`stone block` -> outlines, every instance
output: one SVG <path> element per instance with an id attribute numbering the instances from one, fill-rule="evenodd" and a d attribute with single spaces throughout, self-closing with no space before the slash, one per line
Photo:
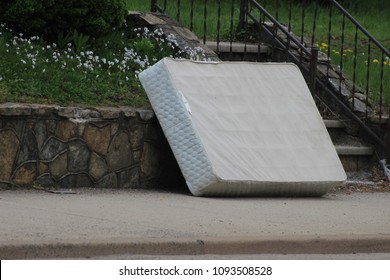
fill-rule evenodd
<path id="1" fill-rule="evenodd" d="M 4 104 L 0 104 L 0 115 L 5 116 L 27 116 L 31 115 L 31 108 L 30 106 L 26 104 L 12 103 L 2 103 Z"/>
<path id="2" fill-rule="evenodd" d="M 49 170 L 49 166 L 48 164 L 43 162 L 39 162 L 38 167 L 38 173 L 41 174 L 47 173 Z"/>
<path id="3" fill-rule="evenodd" d="M 34 182 L 37 175 L 37 163 L 35 162 L 30 162 L 24 164 L 17 169 L 13 177 L 13 181 L 17 184 L 24 185 L 30 185 Z"/>
<path id="4" fill-rule="evenodd" d="M 130 133 L 129 136 L 131 145 L 133 150 L 139 149 L 141 148 L 144 137 L 145 131 L 145 125 L 143 125 L 134 119 L 132 120 L 134 121 L 130 121 L 129 125 L 129 129 Z"/>
<path id="5" fill-rule="evenodd" d="M 40 159 L 46 161 L 51 161 L 59 154 L 60 154 L 67 149 L 67 144 L 54 137 L 50 137 L 44 145 L 44 146 L 40 154 Z"/>
<path id="6" fill-rule="evenodd" d="M 50 171 L 53 177 L 57 179 L 61 177 L 67 173 L 68 156 L 68 152 L 64 152 L 56 157 L 54 161 L 50 163 Z"/>
<path id="7" fill-rule="evenodd" d="M 127 169 L 120 171 L 122 172 L 118 172 L 118 186 L 121 188 L 139 188 L 140 186 L 140 182 L 139 169 L 138 167 L 135 167 Z"/>
<path id="8" fill-rule="evenodd" d="M 118 187 L 117 176 L 115 173 L 110 173 L 105 176 L 98 182 L 95 184 L 96 188 L 116 188 Z"/>
<path id="9" fill-rule="evenodd" d="M 3 123 L 5 129 L 10 129 L 14 130 L 16 134 L 21 140 L 22 136 L 25 126 L 25 120 L 24 118 L 18 119 L 20 118 L 7 118 L 6 120 L 5 118 L 4 125 Z"/>
<path id="10" fill-rule="evenodd" d="M 90 149 L 95 152 L 101 155 L 105 156 L 107 153 L 110 142 L 111 134 L 111 129 L 109 125 L 107 125 L 101 128 L 95 126 L 91 124 L 87 124 L 84 131 L 84 139 Z"/>
<path id="11" fill-rule="evenodd" d="M 16 154 L 19 146 L 19 140 L 15 132 L 11 129 L 8 129 L 0 131 L 0 180 L 5 181 L 9 181 L 13 171 L 13 166 L 16 158 Z"/>
<path id="12" fill-rule="evenodd" d="M 55 182 L 50 174 L 46 173 L 41 175 L 33 182 L 36 184 L 46 187 L 50 187 L 55 185 Z"/>
<path id="13" fill-rule="evenodd" d="M 44 143 L 47 138 L 47 132 L 46 125 L 44 121 L 37 121 L 35 124 L 34 128 L 35 136 L 37 142 L 38 150 L 42 150 L 41 149 Z"/>
<path id="14" fill-rule="evenodd" d="M 154 112 L 155 111 L 149 110 L 137 110 L 137 118 L 140 120 L 145 122 L 146 121 L 151 121 L 155 115 Z"/>
<path id="15" fill-rule="evenodd" d="M 124 132 L 120 132 L 114 136 L 108 149 L 107 158 L 107 162 L 109 167 L 111 171 L 117 171 L 131 166 L 134 161 L 131 146 L 128 135 Z"/>
<path id="16" fill-rule="evenodd" d="M 73 140 L 69 142 L 68 143 L 69 148 L 68 153 L 69 151 L 68 160 L 68 171 L 71 172 L 78 172 L 87 171 L 90 155 L 90 151 L 84 141 L 78 140 Z"/>
<path id="17" fill-rule="evenodd" d="M 158 152 L 156 148 L 154 146 L 147 142 L 145 142 L 143 148 L 141 160 L 141 173 L 143 178 L 147 178 L 154 177 L 158 176 L 159 171 L 159 167 Z"/>
<path id="18" fill-rule="evenodd" d="M 26 129 L 19 151 L 18 157 L 16 163 L 17 166 L 29 160 L 37 160 L 39 154 L 37 142 L 34 132 L 30 129 Z"/>
<path id="19" fill-rule="evenodd" d="M 81 173 L 77 174 L 68 174 L 64 176 L 64 177 L 60 179 L 59 184 L 61 187 L 68 188 L 75 188 L 88 187 L 92 187 L 93 183 L 88 174 L 84 173 Z"/>
<path id="20" fill-rule="evenodd" d="M 67 141 L 71 139 L 76 137 L 78 131 L 77 126 L 78 125 L 73 122 L 68 120 L 66 121 L 60 121 L 58 122 L 56 127 L 55 136 L 64 141 Z"/>
<path id="21" fill-rule="evenodd" d="M 103 177 L 109 170 L 107 165 L 103 158 L 102 158 L 98 155 L 96 153 L 92 153 L 89 165 L 89 173 L 93 179 L 94 179 L 97 181 Z"/>
<path id="22" fill-rule="evenodd" d="M 161 133 L 155 133 L 160 129 L 152 110 L 135 109 L 128 107 L 93 109 L 86 109 L 71 107 L 61 107 L 53 105 L 25 104 L 8 103 L 0 105 L 0 126 L 0 181 L 2 186 L 15 184 L 29 185 L 34 183 L 45 186 L 51 186 L 56 185 L 68 188 L 81 187 L 122 188 L 136 188 L 141 187 L 141 173 L 144 180 L 153 179 L 158 172 L 156 166 L 157 160 L 156 144 Z M 148 143 L 144 147 L 145 139 Z"/>

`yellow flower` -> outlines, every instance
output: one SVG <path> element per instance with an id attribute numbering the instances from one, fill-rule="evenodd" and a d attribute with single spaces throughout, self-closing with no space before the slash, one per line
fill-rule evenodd
<path id="1" fill-rule="evenodd" d="M 321 43 L 321 47 L 326 48 L 328 47 L 328 44 L 324 43 Z"/>
<path id="2" fill-rule="evenodd" d="M 378 59 L 373 59 L 373 61 L 376 65 L 379 61 Z"/>

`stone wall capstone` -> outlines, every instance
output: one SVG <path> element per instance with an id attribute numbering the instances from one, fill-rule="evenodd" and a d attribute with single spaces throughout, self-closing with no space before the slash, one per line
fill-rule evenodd
<path id="1" fill-rule="evenodd" d="M 164 160 L 168 159 L 167 152 L 168 147 L 164 136 L 152 110 L 135 109 L 127 107 L 111 108 L 90 108 L 62 107 L 54 105 L 45 105 L 5 103 L 0 105 L 0 187 L 14 184 L 21 185 L 57 186 L 65 188 L 90 187 L 109 188 L 137 188 L 148 187 L 156 182 L 163 172 Z"/>

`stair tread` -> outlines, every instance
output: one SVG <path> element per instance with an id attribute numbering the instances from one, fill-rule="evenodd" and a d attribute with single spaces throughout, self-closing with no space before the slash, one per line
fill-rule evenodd
<path id="1" fill-rule="evenodd" d="M 338 145 L 336 144 L 335 146 L 336 150 L 339 155 L 363 155 L 361 156 L 368 155 L 373 155 L 374 153 L 374 148 L 370 146 L 363 146 L 343 145 Z"/>
<path id="2" fill-rule="evenodd" d="M 218 47 L 220 52 L 230 52 L 230 48 L 232 48 L 232 52 L 235 53 L 244 53 L 246 47 L 246 52 L 249 53 L 258 53 L 259 51 L 259 45 L 257 44 L 247 44 L 239 42 L 231 42 L 233 43 L 227 42 L 219 42 L 219 43 Z M 215 52 L 217 49 L 217 42 L 213 41 L 208 41 L 207 40 L 206 45 Z M 260 53 L 267 53 L 268 51 L 268 47 L 264 45 L 260 45 Z"/>
<path id="3" fill-rule="evenodd" d="M 347 127 L 345 125 L 342 121 L 338 120 L 323 120 L 326 127 L 329 128 L 343 128 Z"/>

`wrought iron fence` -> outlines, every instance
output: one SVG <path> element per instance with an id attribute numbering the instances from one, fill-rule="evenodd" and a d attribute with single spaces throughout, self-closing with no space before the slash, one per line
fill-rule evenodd
<path id="1" fill-rule="evenodd" d="M 325 97 L 334 99 L 350 117 L 357 121 L 361 126 L 379 145 L 387 148 L 385 143 L 367 125 L 367 120 L 375 116 L 381 122 L 388 113 L 384 109 L 390 102 L 390 52 L 377 40 L 345 9 L 336 0 L 182 0 L 151 0 L 151 12 L 157 12 L 166 13 L 196 33 L 206 45 L 209 41 L 216 41 L 217 54 L 222 41 L 230 42 L 230 53 L 234 41 L 242 41 L 245 45 L 258 44 L 260 53 L 260 45 L 267 42 L 270 47 L 270 54 L 269 59 L 290 61 L 298 64 L 302 71 L 308 77 L 309 85 L 314 95 L 315 90 L 326 92 Z"/>

